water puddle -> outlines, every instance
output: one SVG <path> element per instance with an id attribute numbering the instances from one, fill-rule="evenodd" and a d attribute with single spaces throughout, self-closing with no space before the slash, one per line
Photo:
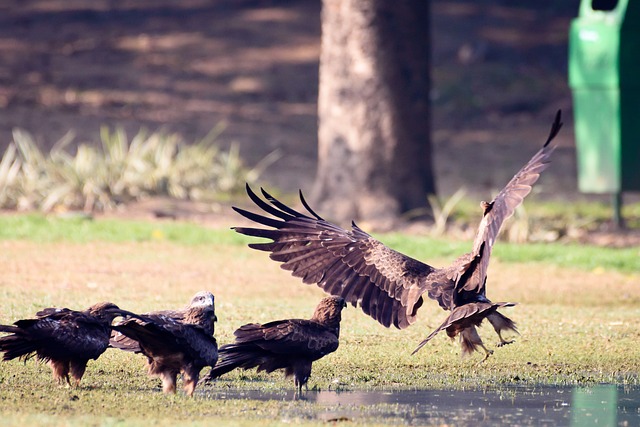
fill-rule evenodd
<path id="1" fill-rule="evenodd" d="M 613 385 L 600 385 L 583 388 L 541 386 L 531 387 L 504 387 L 486 390 L 423 390 L 401 391 L 306 391 L 300 398 L 291 390 L 279 392 L 270 392 L 251 390 L 223 390 L 209 389 L 202 394 L 210 399 L 239 399 L 288 402 L 282 409 L 282 419 L 304 418 L 331 421 L 350 420 L 412 425 L 435 424 L 472 425 L 476 426 L 501 424 L 549 426 L 615 426 L 640 425 L 640 387 L 620 387 Z"/>

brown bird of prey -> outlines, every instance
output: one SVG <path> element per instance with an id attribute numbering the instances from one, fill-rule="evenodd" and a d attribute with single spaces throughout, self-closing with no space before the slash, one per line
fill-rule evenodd
<path id="1" fill-rule="evenodd" d="M 313 362 L 338 349 L 341 313 L 346 304 L 343 298 L 331 296 L 322 298 L 310 320 L 298 319 L 279 320 L 263 324 L 252 323 L 242 326 L 235 331 L 235 343 L 224 345 L 219 349 L 220 358 L 217 364 L 203 381 L 208 381 L 238 368 L 249 369 L 257 367 L 258 372 L 263 371 L 269 373 L 284 368 L 286 377 L 293 376 L 298 393 L 306 385 L 311 374 Z"/>
<path id="2" fill-rule="evenodd" d="M 214 367 L 218 358 L 217 342 L 213 336 L 215 318 L 214 297 L 210 292 L 199 292 L 193 298 L 187 309 L 176 311 L 162 311 L 145 314 L 138 319 L 127 319 L 111 327 L 116 331 L 112 337 L 111 346 L 120 349 L 144 354 L 147 358 L 149 375 L 159 377 L 162 381 L 164 393 L 176 392 L 177 374 L 182 373 L 185 393 L 191 397 L 199 380 L 200 371 L 206 366 Z"/>
<path id="3" fill-rule="evenodd" d="M 69 373 L 74 378 L 75 387 L 79 385 L 89 360 L 96 359 L 108 348 L 112 321 L 117 316 L 135 316 L 134 314 L 120 309 L 112 303 L 103 302 L 94 305 L 83 311 L 76 311 L 65 308 L 47 308 L 37 313 L 36 318 L 19 320 L 12 325 L 0 325 L 0 331 L 10 333 L 0 338 L 0 351 L 4 352 L 3 360 L 10 360 L 19 357 L 26 360 L 35 355 L 40 360 L 48 363 L 52 370 L 54 379 L 60 384 L 65 380 L 70 385 Z"/>
<path id="4" fill-rule="evenodd" d="M 339 296 L 355 306 L 359 305 L 364 312 L 386 327 L 392 325 L 402 330 L 415 322 L 417 311 L 423 304 L 425 295 L 438 302 L 442 309 L 451 311 L 450 317 L 419 345 L 416 351 L 443 328 L 452 339 L 459 333 L 463 354 L 469 354 L 481 347 L 487 356 L 492 353 L 485 347 L 476 330 L 484 318 L 488 319 L 498 334 L 501 346 L 510 342 L 502 338 L 502 332 L 506 330 L 517 332 L 514 322 L 498 312 L 497 308 L 514 305 L 506 302 L 493 303 L 486 296 L 487 269 L 491 252 L 503 222 L 510 217 L 528 194 L 542 171 L 547 167 L 554 148 L 549 144 L 561 128 L 561 114 L 559 110 L 545 144 L 515 175 L 490 203 L 482 202 L 482 218 L 471 252 L 462 255 L 448 267 L 436 268 L 391 249 L 362 230 L 353 222 L 351 232 L 323 219 L 311 209 L 300 192 L 300 199 L 308 214 L 301 213 L 283 204 L 262 189 L 262 193 L 269 203 L 260 198 L 247 186 L 248 195 L 255 204 L 273 217 L 268 217 L 234 207 L 243 216 L 268 228 L 234 227 L 238 233 L 272 240 L 272 242 L 250 244 L 250 248 L 270 252 L 270 258 L 281 263 L 281 267 L 308 284 L 316 284 L 329 294 Z"/>

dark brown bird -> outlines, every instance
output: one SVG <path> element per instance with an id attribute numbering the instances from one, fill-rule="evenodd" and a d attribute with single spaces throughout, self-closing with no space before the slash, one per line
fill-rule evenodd
<path id="1" fill-rule="evenodd" d="M 341 310 L 347 306 L 343 298 L 330 296 L 322 299 L 310 320 L 296 319 L 279 320 L 263 324 L 252 323 L 242 326 L 234 332 L 236 338 L 235 343 L 219 347 L 220 359 L 215 367 L 203 381 L 209 381 L 237 368 L 249 369 L 257 367 L 258 372 L 263 371 L 269 373 L 284 368 L 286 377 L 293 376 L 296 388 L 300 392 L 307 383 L 311 374 L 313 362 L 338 349 L 341 315 Z"/>
<path id="2" fill-rule="evenodd" d="M 352 223 L 352 230 L 348 231 L 323 219 L 310 208 L 300 192 L 300 199 L 308 214 L 300 213 L 280 202 L 262 189 L 262 193 L 269 203 L 258 197 L 247 184 L 248 195 L 256 205 L 276 218 L 267 217 L 235 207 L 236 212 L 270 229 L 235 227 L 235 231 L 246 235 L 270 239 L 270 243 L 253 243 L 248 246 L 258 250 L 270 252 L 270 258 L 282 263 L 281 267 L 308 284 L 315 283 L 329 294 L 342 297 L 354 306 L 359 305 L 364 312 L 386 327 L 393 325 L 401 330 L 415 322 L 417 311 L 423 304 L 425 294 L 451 313 L 444 323 L 419 345 L 416 351 L 441 330 L 445 329 L 450 337 L 460 336 L 463 353 L 470 353 L 482 347 L 487 357 L 491 352 L 485 347 L 477 332 L 476 328 L 486 317 L 499 335 L 501 345 L 510 343 L 501 337 L 504 330 L 517 331 L 514 323 L 496 310 L 501 307 L 513 305 L 513 303 L 492 303 L 486 296 L 487 269 L 491 252 L 503 222 L 510 217 L 528 194 L 542 171 L 547 167 L 554 148 L 549 145 L 562 126 L 559 110 L 545 144 L 516 174 L 490 203 L 482 202 L 483 216 L 471 252 L 463 255 L 447 268 L 436 268 L 390 249 Z"/>
<path id="3" fill-rule="evenodd" d="M 65 308 L 47 308 L 37 313 L 35 319 L 25 319 L 16 321 L 13 325 L 0 325 L 0 331 L 10 333 L 0 338 L 0 351 L 4 352 L 3 360 L 10 360 L 18 357 L 26 360 L 35 355 L 40 361 L 47 362 L 52 370 L 54 379 L 60 384 L 65 380 L 70 385 L 69 373 L 73 377 L 75 387 L 79 385 L 89 360 L 96 359 L 108 348 L 111 331 L 111 323 L 116 316 L 135 316 L 134 314 L 120 309 L 112 303 L 103 302 L 94 305 L 83 311 L 76 311 Z"/>
<path id="4" fill-rule="evenodd" d="M 127 319 L 113 326 L 115 332 L 110 343 L 112 347 L 144 354 L 147 358 L 149 375 L 161 378 L 164 393 L 176 392 L 177 375 L 181 372 L 186 394 L 191 397 L 199 380 L 200 371 L 206 366 L 214 367 L 218 358 L 217 342 L 213 336 L 214 330 L 214 323 L 217 319 L 215 314 L 214 297 L 210 292 L 198 292 L 186 309 L 177 311 L 163 311 L 146 314 L 137 319 Z"/>
<path id="5" fill-rule="evenodd" d="M 210 335 L 214 335 L 215 320 L 216 322 L 215 311 L 214 295 L 208 291 L 198 291 L 192 298 L 188 305 L 181 309 L 173 310 L 160 310 L 142 314 L 142 316 L 164 316 L 182 322 L 186 314 L 196 307 L 206 307 L 205 312 L 211 321 L 211 325 L 204 325 L 206 332 Z M 142 352 L 138 342 L 117 331 L 113 331 L 110 342 L 111 347 L 117 348 L 122 350 L 134 352 Z M 211 316 L 210 308 L 213 312 L 213 316 Z"/>

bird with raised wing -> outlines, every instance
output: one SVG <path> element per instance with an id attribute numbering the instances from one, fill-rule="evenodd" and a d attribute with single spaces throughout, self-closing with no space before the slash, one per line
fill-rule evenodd
<path id="1" fill-rule="evenodd" d="M 300 191 L 300 201 L 308 213 L 301 213 L 282 203 L 263 190 L 264 200 L 254 193 L 247 184 L 247 192 L 252 201 L 271 217 L 234 207 L 235 212 L 268 228 L 233 227 L 238 233 L 272 240 L 265 243 L 251 243 L 249 247 L 270 253 L 270 258 L 307 284 L 316 284 L 329 294 L 341 297 L 386 327 L 394 326 L 402 330 L 415 322 L 418 309 L 423 305 L 425 295 L 439 303 L 440 307 L 451 312 L 445 321 L 419 345 L 416 351 L 440 331 L 445 330 L 450 337 L 460 336 L 463 355 L 483 348 L 486 358 L 492 353 L 484 345 L 476 329 L 485 318 L 491 323 L 500 339 L 499 345 L 511 343 L 502 337 L 504 331 L 517 332 L 514 322 L 496 310 L 515 304 L 504 302 L 493 303 L 486 296 L 487 270 L 492 249 L 504 221 L 511 216 L 529 193 L 543 170 L 547 169 L 554 147 L 549 145 L 561 128 L 561 112 L 558 111 L 547 139 L 543 146 L 514 176 L 490 203 L 481 202 L 482 218 L 471 252 L 462 255 L 448 267 L 436 268 L 389 248 L 353 223 L 350 232 L 324 219 L 312 210 Z"/>

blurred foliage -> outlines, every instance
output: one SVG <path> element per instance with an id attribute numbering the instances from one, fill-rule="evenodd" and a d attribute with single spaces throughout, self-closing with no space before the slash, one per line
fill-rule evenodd
<path id="1" fill-rule="evenodd" d="M 101 129 L 100 143 L 80 143 L 73 153 L 73 136 L 68 134 L 55 144 L 48 153 L 42 151 L 29 133 L 22 130 L 14 130 L 13 141 L 8 147 L 0 161 L 0 208 L 49 211 L 82 209 L 86 212 L 111 210 L 120 204 L 151 196 L 169 196 L 178 199 L 200 201 L 218 200 L 242 191 L 246 182 L 253 182 L 259 177 L 264 167 L 275 159 L 275 155 L 268 156 L 264 161 L 252 169 L 245 167 L 235 145 L 226 152 L 213 143 L 221 130 L 220 126 L 211 131 L 204 139 L 188 145 L 177 135 L 160 131 L 152 133 L 142 130 L 130 140 L 122 129 L 110 130 L 105 127 Z"/>

